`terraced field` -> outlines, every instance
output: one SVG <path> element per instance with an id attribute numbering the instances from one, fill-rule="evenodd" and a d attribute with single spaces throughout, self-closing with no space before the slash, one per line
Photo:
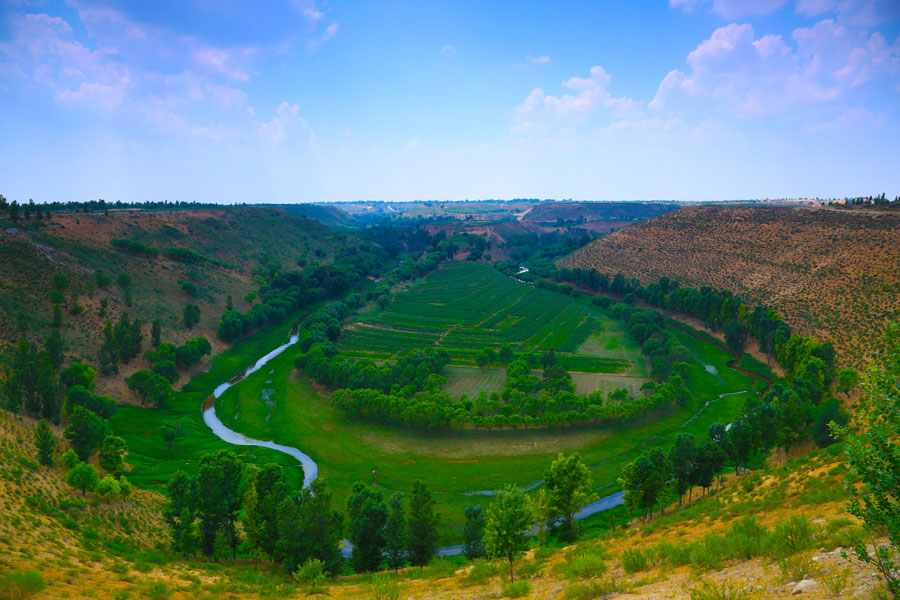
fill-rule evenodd
<path id="1" fill-rule="evenodd" d="M 438 346 L 448 352 L 454 365 L 470 366 L 475 364 L 475 355 L 483 348 L 498 349 L 506 343 L 518 352 L 553 350 L 570 355 L 571 370 L 592 373 L 611 373 L 643 376 L 643 367 L 636 348 L 623 341 L 616 325 L 590 304 L 536 288 L 503 275 L 487 265 L 467 263 L 449 263 L 406 292 L 398 293 L 387 310 L 372 317 L 364 317 L 346 327 L 340 344 L 342 354 L 379 360 L 395 358 L 406 350 Z M 596 353 L 583 347 L 590 337 L 604 337 L 603 332 L 608 330 L 614 335 L 607 343 L 599 344 Z"/>

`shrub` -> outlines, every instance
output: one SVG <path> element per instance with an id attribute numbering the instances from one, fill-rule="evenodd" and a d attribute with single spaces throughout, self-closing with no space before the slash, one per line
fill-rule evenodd
<path id="1" fill-rule="evenodd" d="M 572 558 L 564 568 L 564 572 L 567 577 L 571 579 L 586 579 L 602 575 L 606 569 L 602 554 L 598 553 L 578 552 Z"/>
<path id="2" fill-rule="evenodd" d="M 811 548 L 815 542 L 815 527 L 810 518 L 804 515 L 794 515 L 787 520 L 778 524 L 769 539 L 768 549 L 771 555 L 776 558 L 783 558 Z"/>
<path id="3" fill-rule="evenodd" d="M 502 597 L 513 598 L 520 598 L 529 595 L 531 591 L 531 584 L 526 580 L 520 579 L 516 581 L 504 583 L 501 588 L 501 593 Z"/>
<path id="4" fill-rule="evenodd" d="M 398 600 L 400 596 L 400 588 L 394 579 L 389 574 L 381 572 L 374 575 L 371 582 L 371 590 L 373 600 Z"/>
<path id="5" fill-rule="evenodd" d="M 807 552 L 780 558 L 777 562 L 784 583 L 800 581 L 808 576 L 812 576 L 817 574 L 818 570 L 816 566 L 813 562 L 811 553 Z"/>
<path id="6" fill-rule="evenodd" d="M 835 567 L 828 573 L 822 576 L 821 580 L 833 596 L 839 596 L 844 589 L 846 588 L 852 573 L 851 569 L 847 567 L 839 569 Z"/>
<path id="7" fill-rule="evenodd" d="M 564 600 L 600 600 L 605 598 L 612 594 L 625 590 L 611 578 L 604 578 L 597 580 L 575 584 L 569 587 L 565 590 L 562 596 Z"/>
<path id="8" fill-rule="evenodd" d="M 624 551 L 621 558 L 622 566 L 626 573 L 630 574 L 647 569 L 648 564 L 647 557 L 641 549 L 637 548 L 632 549 L 630 548 Z"/>
<path id="9" fill-rule="evenodd" d="M 168 586 L 164 581 L 156 580 L 146 581 L 143 587 L 143 595 L 150 600 L 168 600 L 172 593 Z"/>
<path id="10" fill-rule="evenodd" d="M 738 559 L 747 560 L 762 554 L 764 542 L 768 532 L 767 528 L 758 522 L 755 516 L 749 514 L 733 524 L 726 537 L 727 553 L 729 557 Z"/>
<path id="11" fill-rule="evenodd" d="M 61 456 L 60 463 L 64 468 L 70 469 L 77 465 L 80 461 L 81 462 L 74 450 L 70 449 Z"/>
<path id="12" fill-rule="evenodd" d="M 18 600 L 31 597 L 39 593 L 46 587 L 46 583 L 41 573 L 33 570 L 19 570 L 12 571 L 0 577 L 0 598 L 11 600 Z"/>
<path id="13" fill-rule="evenodd" d="M 702 570 L 713 570 L 721 568 L 723 558 L 726 556 L 727 546 L 724 536 L 707 535 L 703 540 L 692 545 L 689 555 L 691 564 Z"/>
<path id="14" fill-rule="evenodd" d="M 475 559 L 469 571 L 465 577 L 465 583 L 469 585 L 478 585 L 486 583 L 489 579 L 498 574 L 498 567 L 493 563 L 485 559 Z"/>

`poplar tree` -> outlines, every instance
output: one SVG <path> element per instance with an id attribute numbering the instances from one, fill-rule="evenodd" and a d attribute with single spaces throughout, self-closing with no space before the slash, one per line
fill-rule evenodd
<path id="1" fill-rule="evenodd" d="M 438 537 L 437 528 L 439 517 L 434 511 L 435 500 L 423 481 L 415 481 L 409 501 L 408 540 L 410 564 L 421 567 L 429 563 L 437 554 L 437 541 Z"/>
<path id="2" fill-rule="evenodd" d="M 406 521 L 402 495 L 398 493 L 391 496 L 388 502 L 389 512 L 385 527 L 385 551 L 388 567 L 396 571 L 404 565 L 406 557 Z"/>

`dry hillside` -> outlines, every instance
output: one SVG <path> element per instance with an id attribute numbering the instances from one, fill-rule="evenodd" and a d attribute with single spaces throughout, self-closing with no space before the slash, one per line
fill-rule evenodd
<path id="1" fill-rule="evenodd" d="M 562 267 L 591 267 L 610 274 L 621 272 L 646 284 L 664 275 L 677 279 L 683 284 L 697 287 L 707 285 L 732 290 L 751 304 L 761 302 L 777 309 L 785 320 L 799 332 L 833 342 L 842 361 L 861 365 L 872 352 L 872 340 L 878 340 L 885 320 L 900 318 L 900 214 L 886 212 L 776 207 L 717 206 L 687 206 L 614 233 L 592 243 L 560 261 Z"/>
<path id="2" fill-rule="evenodd" d="M 54 275 L 61 272 L 69 278 L 69 287 L 64 292 L 62 334 L 68 346 L 67 357 L 95 362 L 104 320 L 116 320 L 124 310 L 146 322 L 145 335 L 149 335 L 149 322 L 159 317 L 163 326 L 163 341 L 179 343 L 190 337 L 205 336 L 213 343 L 213 355 L 222 349 L 215 332 L 228 295 L 232 296 L 235 309 L 246 312 L 252 303 L 244 297 L 258 287 L 253 270 L 262 269 L 267 276 L 270 271 L 333 258 L 334 250 L 353 237 L 335 231 L 314 220 L 277 209 L 256 207 L 189 211 L 84 213 L 58 213 L 47 223 L 0 221 L 0 348 L 19 339 L 20 313 L 28 314 L 27 330 L 31 338 L 38 341 L 51 332 L 52 307 L 50 294 Z M 138 242 L 161 251 L 154 256 L 114 248 L 110 242 L 115 238 Z M 182 311 L 187 302 L 201 307 L 201 321 L 189 331 L 182 324 Z M 166 256 L 164 250 L 175 247 L 189 249 L 205 258 L 200 262 L 176 261 Z M 114 281 L 121 274 L 131 275 L 131 307 L 127 306 L 125 290 Z M 106 289 L 97 288 L 94 275 L 98 269 L 113 279 Z M 82 310 L 78 315 L 71 311 L 73 291 Z M 104 317 L 99 316 L 101 299 L 109 303 Z M 187 292 L 181 285 L 189 282 Z"/>

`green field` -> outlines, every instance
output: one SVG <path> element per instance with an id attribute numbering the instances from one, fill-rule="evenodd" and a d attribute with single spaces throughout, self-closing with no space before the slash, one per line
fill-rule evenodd
<path id="1" fill-rule="evenodd" d="M 332 487 L 339 502 L 344 502 L 354 481 L 376 483 L 388 492 L 409 490 L 416 479 L 424 480 L 434 490 L 443 525 L 442 540 L 447 543 L 458 542 L 464 507 L 471 502 L 488 503 L 490 498 L 464 494 L 501 488 L 506 482 L 524 486 L 538 481 L 557 452 L 579 451 L 593 472 L 595 485 L 604 495 L 616 491 L 616 480 L 623 466 L 648 448 L 670 446 L 679 432 L 690 432 L 701 437 L 713 422 L 727 422 L 740 413 L 746 393 L 719 398 L 720 394 L 753 389 L 751 379 L 727 367 L 729 353 L 680 331 L 674 332 L 697 361 L 689 367 L 689 382 L 695 397 L 681 405 L 630 423 L 557 429 L 447 432 L 428 433 L 374 423 L 348 421 L 329 406 L 327 392 L 319 390 L 295 370 L 293 362 L 299 350 L 292 348 L 227 392 L 215 404 L 224 424 L 249 436 L 300 448 L 318 463 L 320 476 Z M 616 360 L 637 359 L 637 352 L 619 333 L 619 327 L 584 301 L 542 292 L 476 265 L 450 264 L 410 290 L 396 295 L 391 310 L 368 321 L 375 326 L 391 323 L 394 328 L 381 342 L 387 348 L 393 339 L 407 342 L 391 352 L 428 345 L 421 340 L 447 339 L 453 332 L 461 342 L 475 339 L 514 340 L 498 323 L 514 324 L 522 320 L 517 312 L 530 302 L 547 301 L 555 310 L 533 311 L 529 329 L 516 342 L 519 348 L 540 346 L 541 331 L 561 315 L 593 316 L 613 338 L 612 342 L 596 339 L 604 352 L 617 353 Z M 447 390 L 455 394 L 501 389 L 505 372 L 494 367 L 482 370 L 457 364 L 448 368 Z M 602 373 L 574 373 L 578 385 L 578 377 L 594 376 L 593 385 L 607 389 L 639 386 L 644 378 Z M 366 348 L 359 341 L 345 340 L 341 347 L 363 355 Z M 580 348 L 571 358 L 584 357 L 586 334 L 573 349 Z M 275 401 L 274 409 L 262 402 L 263 393 Z M 473 280 L 487 287 L 480 293 L 471 286 Z M 420 338 L 414 328 L 420 323 L 425 331 Z M 423 310 L 416 310 L 414 302 L 425 302 Z M 505 290 L 511 297 L 501 298 L 498 291 Z M 477 318 L 478 304 L 484 312 Z M 715 366 L 712 373 L 703 365 Z"/>
<path id="2" fill-rule="evenodd" d="M 620 326 L 591 304 L 530 286 L 503 275 L 488 265 L 469 263 L 448 263 L 407 291 L 396 294 L 388 309 L 373 315 L 357 317 L 344 331 L 339 348 L 345 356 L 394 359 L 404 351 L 417 348 L 440 347 L 448 352 L 454 365 L 475 365 L 475 354 L 483 348 L 498 348 L 507 343 L 519 352 L 554 350 L 570 356 L 570 370 L 597 373 L 611 373 L 644 376 L 643 365 L 636 346 L 626 340 Z M 585 350 L 586 340 L 602 335 L 603 348 L 596 352 Z"/>

